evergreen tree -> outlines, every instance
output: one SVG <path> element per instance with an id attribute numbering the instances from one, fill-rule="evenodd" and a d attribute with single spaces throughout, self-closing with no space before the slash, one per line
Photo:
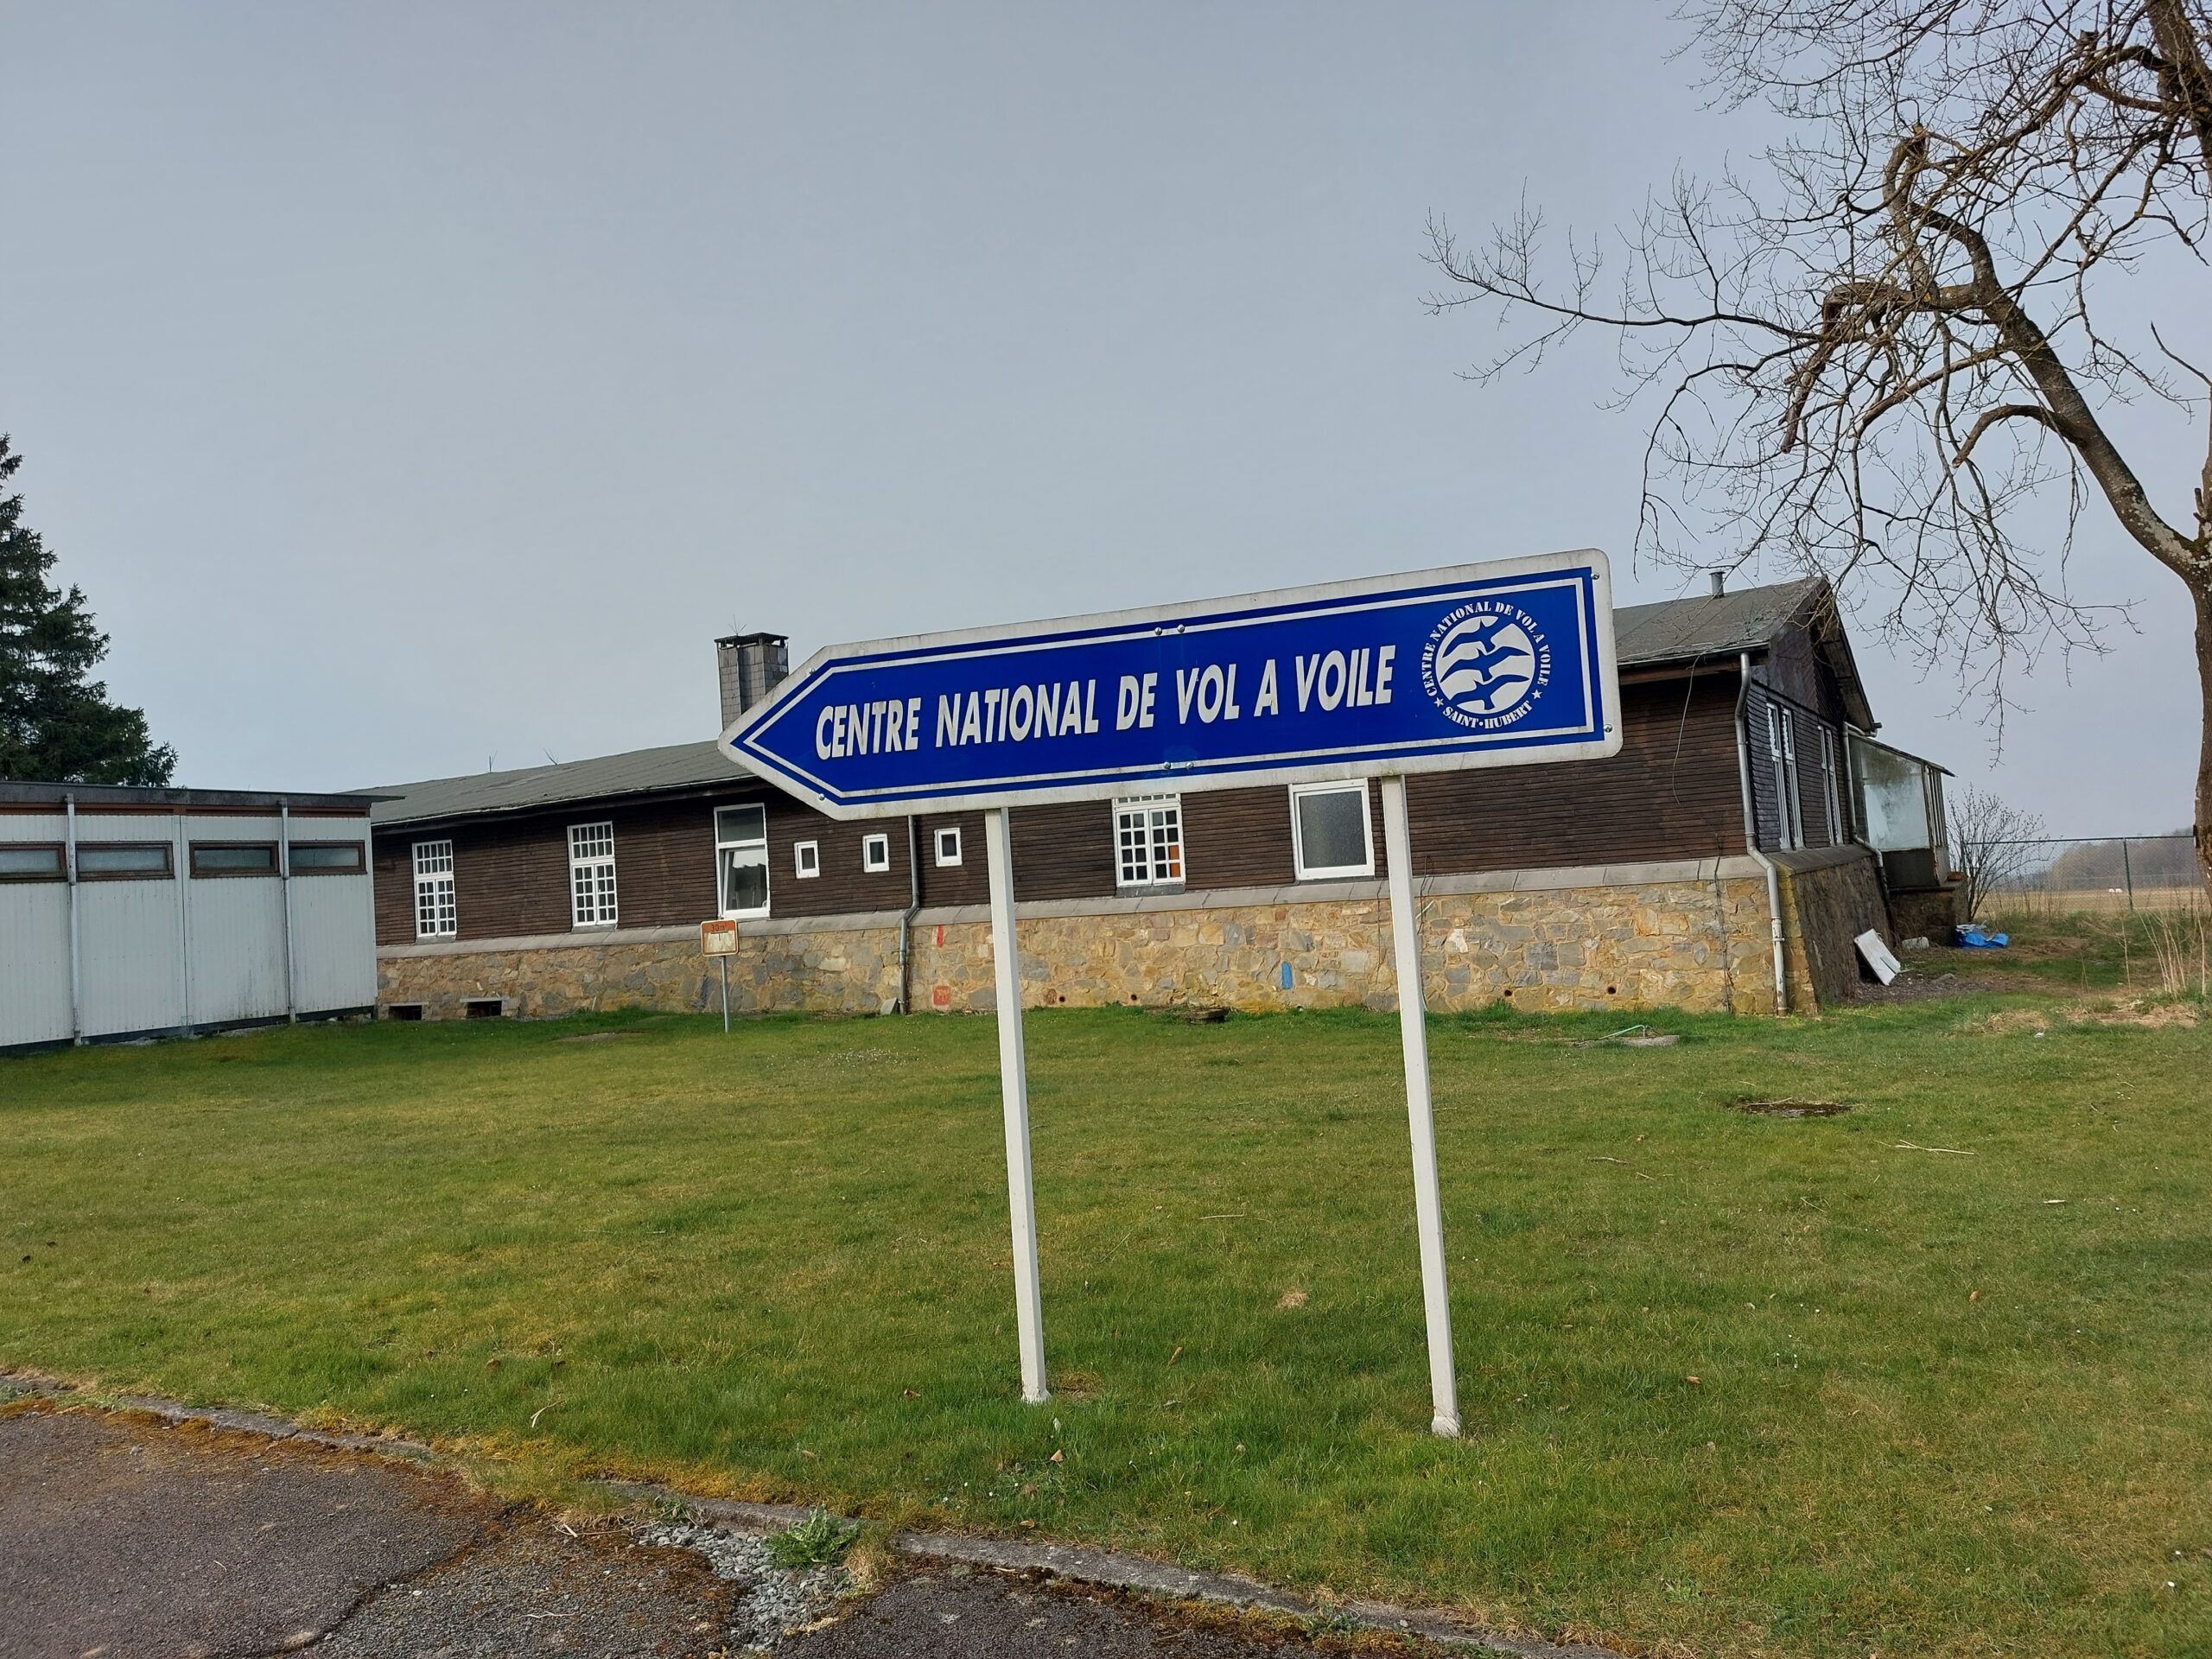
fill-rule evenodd
<path id="1" fill-rule="evenodd" d="M 109 639 L 99 630 L 80 589 L 73 586 L 64 594 L 47 581 L 54 559 L 37 533 L 22 524 L 22 497 L 4 491 L 21 462 L 5 435 L 0 435 L 0 779 L 145 785 L 168 785 L 176 760 L 173 748 L 152 744 L 143 712 L 111 703 L 105 683 L 86 677 L 108 651 Z"/>

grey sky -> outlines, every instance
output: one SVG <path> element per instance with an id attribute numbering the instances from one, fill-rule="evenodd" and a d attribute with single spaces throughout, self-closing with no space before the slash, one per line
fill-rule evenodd
<path id="1" fill-rule="evenodd" d="M 1609 223 L 1683 157 L 1703 167 L 1758 143 L 1758 118 L 1703 110 L 1660 7 L 224 5 L 0 4 L 0 423 L 24 453 L 29 512 L 115 637 L 110 683 L 181 750 L 182 782 L 329 788 L 538 762 L 712 734 L 712 634 L 743 626 L 788 632 L 798 655 L 823 644 L 1594 543 L 1614 553 L 1632 597 L 1683 591 L 1679 572 L 1625 568 L 1635 523 L 1637 418 L 1598 407 L 1613 385 L 1601 353 L 1491 389 L 1455 378 L 1489 338 L 1475 320 L 1425 317 L 1422 220 L 1433 209 L 1472 229 L 1529 193 L 1563 221 Z M 1886 734 L 2081 834 L 2186 823 L 2197 706 L 2181 591 L 2097 511 L 2075 566 L 2083 594 L 2144 602 L 2107 658 L 2050 664 L 2023 691 L 1998 767 L 1949 678 L 1920 683 L 1868 628 L 1855 636 Z M 2144 416 L 2165 505 L 2192 479 L 2196 423 Z M 2143 276 L 2142 302 L 2206 329 L 2202 288 Z"/>

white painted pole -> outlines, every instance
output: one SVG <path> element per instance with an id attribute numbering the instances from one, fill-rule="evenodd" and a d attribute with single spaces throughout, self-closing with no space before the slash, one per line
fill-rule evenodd
<path id="1" fill-rule="evenodd" d="M 1422 1278 L 1433 1408 L 1433 1433 L 1456 1439 L 1460 1433 L 1425 1025 L 1425 1006 L 1404 777 L 1389 774 L 1381 779 L 1392 927 L 1414 1179 L 1415 1213 Z"/>
<path id="2" fill-rule="evenodd" d="M 1041 1324 L 1041 1298 L 1029 1129 L 1020 984 L 1009 826 L 1004 809 L 992 808 L 984 812 L 996 995 L 995 998 L 1012 1229 L 1017 1320 L 1024 1402 L 1043 1403 L 1048 1397 Z"/>

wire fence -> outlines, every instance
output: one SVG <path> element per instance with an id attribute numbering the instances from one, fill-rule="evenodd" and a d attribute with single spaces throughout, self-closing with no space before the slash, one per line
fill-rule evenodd
<path id="1" fill-rule="evenodd" d="M 1961 842 L 1955 853 L 1967 882 L 1961 913 L 1979 918 L 2005 915 L 2208 912 L 2207 893 L 2193 836 L 2182 833 L 2101 839 L 2053 839 Z"/>

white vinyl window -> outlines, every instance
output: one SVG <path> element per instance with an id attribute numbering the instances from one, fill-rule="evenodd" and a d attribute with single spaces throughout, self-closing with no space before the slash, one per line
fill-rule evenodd
<path id="1" fill-rule="evenodd" d="M 1767 706 L 1770 756 L 1777 797 L 1777 823 L 1783 849 L 1797 849 L 1803 845 L 1802 810 L 1794 732 L 1794 721 L 1787 708 L 1770 702 Z"/>
<path id="2" fill-rule="evenodd" d="M 961 832 L 957 826 L 938 828 L 934 833 L 935 863 L 939 867 L 957 867 L 963 863 Z"/>
<path id="3" fill-rule="evenodd" d="M 1290 801 L 1296 875 L 1300 880 L 1371 875 L 1375 869 L 1366 784 L 1363 781 L 1292 785 Z"/>
<path id="4" fill-rule="evenodd" d="M 1119 799 L 1114 804 L 1117 887 L 1149 887 L 1181 883 L 1185 878 L 1179 796 L 1154 795 Z"/>
<path id="5" fill-rule="evenodd" d="M 862 866 L 864 873 L 887 873 L 891 868 L 890 842 L 888 834 L 876 833 L 865 836 L 862 842 Z"/>
<path id="6" fill-rule="evenodd" d="M 451 938 L 457 933 L 454 848 L 450 839 L 413 842 L 412 849 L 416 917 L 418 938 Z"/>
<path id="7" fill-rule="evenodd" d="M 1820 730 L 1821 766 L 1829 844 L 1840 847 L 1845 838 L 1843 823 L 1841 782 L 1839 776 L 1835 736 L 1829 728 L 1824 726 Z"/>
<path id="8" fill-rule="evenodd" d="M 573 926 L 578 927 L 613 926 L 618 919 L 616 871 L 613 833 L 611 820 L 569 826 L 569 834 Z"/>
<path id="9" fill-rule="evenodd" d="M 715 814 L 720 914 L 725 918 L 763 917 L 769 913 L 770 897 L 765 807 L 757 804 L 718 809 Z"/>
<path id="10" fill-rule="evenodd" d="M 817 840 L 793 843 L 795 876 L 798 879 L 813 879 L 819 876 L 821 868 L 820 845 Z"/>

